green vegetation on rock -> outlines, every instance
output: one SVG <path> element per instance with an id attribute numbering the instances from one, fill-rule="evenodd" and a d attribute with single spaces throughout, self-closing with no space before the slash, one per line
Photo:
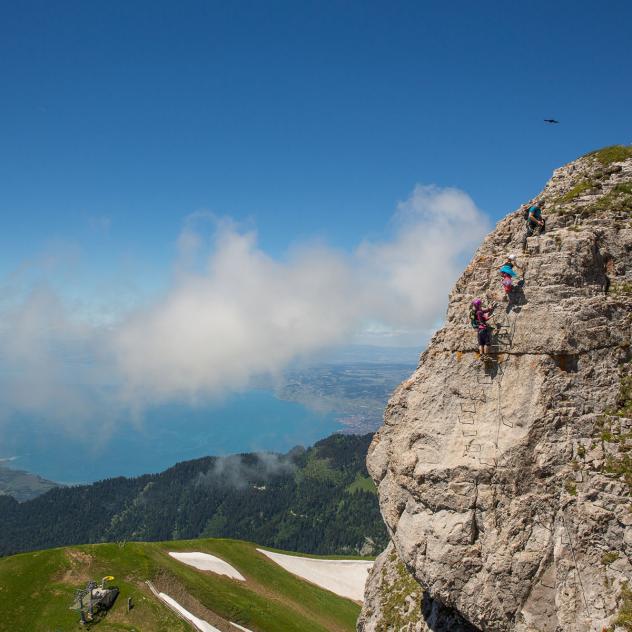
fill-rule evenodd
<path id="1" fill-rule="evenodd" d="M 611 284 L 608 293 L 611 295 L 616 297 L 621 296 L 632 296 L 632 283 L 626 282 L 622 282 L 616 283 L 616 282 Z"/>
<path id="2" fill-rule="evenodd" d="M 579 196 L 586 191 L 590 190 L 594 186 L 591 182 L 587 181 L 582 181 L 576 185 L 566 193 L 558 198 L 555 202 L 564 203 L 568 202 Z"/>
<path id="3" fill-rule="evenodd" d="M 381 617 L 376 628 L 376 632 L 389 632 L 395 630 L 407 629 L 410 624 L 414 625 L 420 617 L 418 609 L 422 601 L 422 590 L 420 586 L 401 561 L 397 560 L 396 567 L 396 580 L 388 584 L 388 590 L 383 592 L 384 599 L 381 609 Z M 391 564 L 397 559 L 396 552 L 392 552 L 389 560 Z M 406 601 L 407 599 L 418 607 L 407 607 Z"/>
<path id="4" fill-rule="evenodd" d="M 604 212 L 615 213 L 623 213 L 632 212 L 632 186 L 628 183 L 622 183 L 614 186 L 608 193 L 592 204 L 586 206 L 581 209 L 581 216 L 587 216 Z"/>
<path id="5" fill-rule="evenodd" d="M 607 147 L 586 154 L 586 156 L 591 156 L 595 158 L 603 165 L 608 165 L 615 162 L 621 162 L 632 156 L 632 146 L 618 145 L 615 145 Z"/>
<path id="6" fill-rule="evenodd" d="M 613 551 L 603 554 L 601 560 L 604 565 L 608 565 L 611 564 L 618 559 L 619 559 L 619 553 L 616 551 Z"/>
<path id="7" fill-rule="evenodd" d="M 597 436 L 601 439 L 602 445 L 614 444 L 617 451 L 608 453 L 605 460 L 603 471 L 616 477 L 621 477 L 625 482 L 631 494 L 632 492 L 632 457 L 630 453 L 632 449 L 632 432 L 626 429 L 623 418 L 632 418 L 632 382 L 631 365 L 628 361 L 621 368 L 622 374 L 620 380 L 619 391 L 615 408 L 609 410 L 597 420 L 596 428 Z"/>
<path id="8" fill-rule="evenodd" d="M 613 625 L 609 628 L 609 632 L 614 632 L 618 626 L 629 632 L 632 632 L 632 591 L 626 581 L 622 586 L 621 597 L 621 606 Z"/>

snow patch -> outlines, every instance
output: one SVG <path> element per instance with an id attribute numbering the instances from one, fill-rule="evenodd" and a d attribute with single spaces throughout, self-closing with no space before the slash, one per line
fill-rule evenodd
<path id="1" fill-rule="evenodd" d="M 196 628 L 202 632 L 222 632 L 208 623 L 192 614 L 183 607 L 175 600 L 167 594 L 160 592 L 158 594 L 159 598 L 169 605 L 172 609 L 176 611 L 184 618 L 192 623 Z"/>
<path id="2" fill-rule="evenodd" d="M 373 561 L 351 560 L 334 560 L 307 558 L 282 554 L 257 548 L 258 551 L 274 561 L 287 571 L 307 580 L 340 596 L 357 601 L 363 601 L 365 585 L 369 571 L 373 564 Z"/>
<path id="3" fill-rule="evenodd" d="M 169 555 L 181 562 L 201 570 L 211 571 L 218 574 L 227 576 L 235 580 L 245 581 L 245 577 L 238 572 L 235 568 L 223 560 L 215 556 L 206 553 L 198 552 L 169 552 Z"/>

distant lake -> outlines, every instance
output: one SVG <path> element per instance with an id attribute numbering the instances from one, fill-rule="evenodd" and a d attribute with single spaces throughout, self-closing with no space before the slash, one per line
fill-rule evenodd
<path id="1" fill-rule="evenodd" d="M 148 411 L 138 426 L 128 423 L 119 425 L 109 438 L 99 424 L 90 429 L 91 439 L 74 438 L 33 419 L 24 419 L 12 424 L 0 439 L 0 457 L 19 457 L 10 463 L 11 467 L 31 471 L 51 480 L 67 483 L 89 482 L 114 476 L 132 476 L 164 470 L 177 462 L 205 456 L 257 451 L 285 452 L 297 445 L 308 445 L 341 429 L 334 413 L 316 412 L 298 403 L 278 399 L 270 391 L 254 390 L 229 397 L 218 404 L 197 408 L 180 405 L 164 406 Z"/>

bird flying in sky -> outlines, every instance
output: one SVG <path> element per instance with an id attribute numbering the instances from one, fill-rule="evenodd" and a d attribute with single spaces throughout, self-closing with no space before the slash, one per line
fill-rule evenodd
<path id="1" fill-rule="evenodd" d="M 551 124 L 558 124 L 559 122 L 558 120 L 552 119 L 544 119 L 544 122 Z"/>

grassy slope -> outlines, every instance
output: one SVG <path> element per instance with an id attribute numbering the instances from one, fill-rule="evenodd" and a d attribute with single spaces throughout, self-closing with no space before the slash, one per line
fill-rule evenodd
<path id="1" fill-rule="evenodd" d="M 185 591 L 205 607 L 221 616 L 256 631 L 334 632 L 354 629 L 360 606 L 298 579 L 256 551 L 254 544 L 229 540 L 197 540 L 160 543 L 128 543 L 121 547 L 115 544 L 88 545 L 28 553 L 0 559 L 0 632 L 40 632 L 80 630 L 77 613 L 68 609 L 76 588 L 83 587 L 88 579 L 98 579 L 111 573 L 121 593 L 115 605 L 104 620 L 92 627 L 96 631 L 179 632 L 191 629 L 151 595 L 144 581 L 153 580 L 160 590 L 161 584 Z M 198 571 L 166 555 L 170 550 L 201 551 L 217 555 L 237 568 L 247 578 L 245 583 L 234 581 L 222 576 Z M 127 597 L 132 597 L 135 607 L 127 613 Z"/>

